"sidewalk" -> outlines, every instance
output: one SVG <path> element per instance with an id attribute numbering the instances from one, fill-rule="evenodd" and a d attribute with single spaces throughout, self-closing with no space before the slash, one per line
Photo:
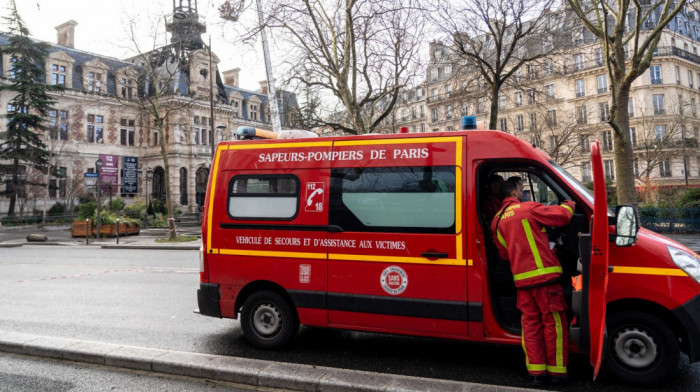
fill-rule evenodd
<path id="1" fill-rule="evenodd" d="M 0 331 L 0 352 L 10 353 L 86 363 L 165 374 L 230 382 L 265 390 L 336 392 L 377 392 L 381 391 L 422 392 L 440 391 L 451 392 L 469 392 L 473 391 L 494 392 L 521 391 L 526 389 L 483 384 L 440 380 L 316 366 L 204 354 L 67 339 L 4 331 Z"/>

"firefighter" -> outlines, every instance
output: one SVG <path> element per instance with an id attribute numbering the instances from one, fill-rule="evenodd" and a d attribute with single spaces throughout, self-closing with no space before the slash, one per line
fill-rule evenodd
<path id="1" fill-rule="evenodd" d="M 567 364 L 568 326 L 566 318 L 566 305 L 559 280 L 562 273 L 562 267 L 550 245 L 545 226 L 559 227 L 567 225 L 573 216 L 575 206 L 574 202 L 568 200 L 559 206 L 546 206 L 536 202 L 522 202 L 523 190 L 521 178 L 511 177 L 502 184 L 503 206 L 494 217 L 491 226 L 494 240 L 500 257 L 509 260 L 517 292 L 517 306 L 522 314 L 522 343 L 528 372 L 533 378 L 533 386 L 544 386 L 548 380 L 553 384 L 558 384 L 566 380 Z"/>
<path id="2" fill-rule="evenodd" d="M 500 186 L 504 181 L 503 177 L 497 174 L 491 174 L 487 180 L 487 187 L 488 193 L 484 199 L 483 206 L 483 210 L 486 222 L 490 222 L 502 206 Z"/>

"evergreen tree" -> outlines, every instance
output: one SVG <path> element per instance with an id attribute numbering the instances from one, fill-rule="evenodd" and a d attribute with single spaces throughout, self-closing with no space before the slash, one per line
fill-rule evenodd
<path id="1" fill-rule="evenodd" d="M 8 215 L 14 215 L 16 198 L 27 185 L 46 185 L 35 183 L 28 178 L 28 171 L 24 171 L 24 176 L 20 176 L 20 166 L 31 167 L 44 171 L 47 167 L 49 152 L 42 136 L 46 130 L 44 121 L 55 102 L 47 93 L 54 91 L 63 91 L 63 86 L 46 85 L 44 65 L 50 45 L 31 39 L 29 31 L 17 10 L 15 1 L 11 0 L 8 15 L 3 17 L 9 26 L 9 44 L 1 48 L 1 52 L 11 55 L 11 64 L 3 77 L 5 83 L 0 84 L 0 92 L 7 91 L 17 94 L 10 100 L 7 116 L 7 131 L 0 133 L 0 160 L 12 162 L 9 170 L 12 177 L 11 185 L 7 191 L 10 195 Z"/>

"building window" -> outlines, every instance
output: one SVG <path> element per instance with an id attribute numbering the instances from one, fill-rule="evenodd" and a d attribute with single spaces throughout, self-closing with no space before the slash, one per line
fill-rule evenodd
<path id="1" fill-rule="evenodd" d="M 631 127 L 630 130 L 630 142 L 632 147 L 635 148 L 637 147 L 636 131 L 635 127 Z"/>
<path id="2" fill-rule="evenodd" d="M 656 125 L 655 128 L 655 141 L 659 143 L 663 141 L 666 135 L 666 125 Z"/>
<path id="3" fill-rule="evenodd" d="M 602 147 L 603 151 L 612 151 L 613 147 L 612 132 L 610 131 L 604 131 L 602 134 L 603 143 Z"/>
<path id="4" fill-rule="evenodd" d="M 234 100 L 233 103 L 233 110 L 234 118 L 239 118 L 239 102 L 236 100 Z"/>
<path id="5" fill-rule="evenodd" d="M 597 86 L 598 92 L 599 94 L 608 92 L 607 81 L 607 75 L 603 74 L 601 75 L 597 75 L 596 79 L 597 81 Z"/>
<path id="6" fill-rule="evenodd" d="M 530 130 L 533 131 L 537 129 L 537 117 L 536 113 L 531 113 L 529 114 L 530 124 Z"/>
<path id="7" fill-rule="evenodd" d="M 447 106 L 445 110 L 446 115 L 446 119 L 452 119 L 452 106 Z"/>
<path id="8" fill-rule="evenodd" d="M 135 120 L 131 119 L 126 119 L 122 118 L 120 122 L 120 139 L 121 145 L 130 146 L 134 146 L 134 142 L 135 130 L 134 131 Z"/>
<path id="9" fill-rule="evenodd" d="M 574 57 L 574 67 L 576 71 L 579 71 L 583 69 L 583 55 L 581 54 L 576 54 Z"/>
<path id="10" fill-rule="evenodd" d="M 555 96 L 554 88 L 554 84 L 547 84 L 549 85 L 545 85 L 545 94 L 547 99 L 553 99 Z"/>
<path id="11" fill-rule="evenodd" d="M 652 97 L 654 110 L 654 114 L 657 115 L 665 115 L 664 96 L 663 94 L 653 94 Z"/>
<path id="12" fill-rule="evenodd" d="M 419 114 L 420 118 L 424 118 L 425 116 L 425 112 L 424 107 L 425 106 L 421 105 L 419 107 Z"/>
<path id="13" fill-rule="evenodd" d="M 599 103 L 600 122 L 607 122 L 609 118 L 609 103 L 605 102 Z"/>
<path id="14" fill-rule="evenodd" d="M 602 163 L 604 163 L 605 178 L 610 180 L 614 180 L 615 178 L 614 161 L 612 160 L 606 160 Z"/>
<path id="15" fill-rule="evenodd" d="M 57 196 L 61 198 L 66 198 L 66 175 L 67 171 L 66 167 L 58 167 L 55 172 L 50 178 L 49 183 L 49 198 L 56 198 Z"/>
<path id="16" fill-rule="evenodd" d="M 602 66 L 604 62 L 603 48 L 596 48 L 595 51 L 595 57 L 596 63 L 598 66 Z"/>
<path id="17" fill-rule="evenodd" d="M 158 146 L 160 142 L 159 137 L 159 132 L 158 130 L 154 130 L 153 133 L 153 146 Z"/>
<path id="18" fill-rule="evenodd" d="M 448 84 L 445 89 L 446 91 L 446 97 L 450 97 L 451 95 L 452 89 L 452 85 L 450 84 Z"/>
<path id="19" fill-rule="evenodd" d="M 591 173 L 591 163 L 589 162 L 583 162 L 581 167 L 582 177 L 582 182 L 589 182 L 592 180 Z"/>
<path id="20" fill-rule="evenodd" d="M 49 113 L 49 133 L 51 140 L 67 140 L 68 128 L 68 111 L 62 110 L 50 110 Z"/>
<path id="21" fill-rule="evenodd" d="M 501 118 L 500 120 L 499 118 L 499 130 L 505 132 L 507 132 L 507 121 L 505 118 Z"/>
<path id="22" fill-rule="evenodd" d="M 577 119 L 577 124 L 582 125 L 583 125 L 587 124 L 587 110 L 585 105 L 584 105 L 577 107 L 577 114 L 576 121 Z"/>
<path id="23" fill-rule="evenodd" d="M 660 176 L 663 177 L 671 177 L 672 175 L 670 160 L 668 159 L 662 159 L 659 164 L 659 168 Z"/>
<path id="24" fill-rule="evenodd" d="M 422 133 L 426 131 L 426 125 L 423 123 L 421 123 L 420 126 L 420 132 L 422 132 Z"/>
<path id="25" fill-rule="evenodd" d="M 87 88 L 88 92 L 96 93 L 100 93 L 101 91 L 101 73 L 92 72 L 88 72 L 87 77 Z"/>
<path id="26" fill-rule="evenodd" d="M 54 85 L 65 85 L 66 81 L 66 67 L 63 65 L 56 64 L 52 64 L 52 74 L 51 72 L 52 79 L 51 83 Z"/>
<path id="27" fill-rule="evenodd" d="M 552 126 L 557 124 L 556 111 L 557 110 L 551 109 L 547 111 L 548 117 L 547 116 L 548 124 L 548 125 Z"/>
<path id="28" fill-rule="evenodd" d="M 250 104 L 250 117 L 249 119 L 253 121 L 258 121 L 258 109 L 257 105 Z"/>
<path id="29" fill-rule="evenodd" d="M 528 91 L 528 104 L 530 105 L 534 104 L 535 100 L 535 90 L 534 88 L 530 88 Z"/>
<path id="30" fill-rule="evenodd" d="M 437 108 L 433 108 L 431 111 L 431 118 L 432 122 L 437 122 L 438 120 L 438 110 Z"/>
<path id="31" fill-rule="evenodd" d="M 634 175 L 635 177 L 639 177 L 639 159 L 635 157 L 633 163 L 633 169 Z"/>
<path id="32" fill-rule="evenodd" d="M 629 98 L 628 105 L 628 111 L 629 117 L 634 117 L 634 103 L 633 98 Z"/>
<path id="33" fill-rule="evenodd" d="M 553 62 L 551 59 L 547 59 L 545 62 L 545 74 L 548 75 L 552 75 L 553 71 Z"/>
<path id="34" fill-rule="evenodd" d="M 579 79 L 575 81 L 576 93 L 576 97 L 584 97 L 585 95 L 585 83 L 583 79 Z"/>
<path id="35" fill-rule="evenodd" d="M 661 65 L 650 65 L 650 70 L 651 84 L 662 84 L 662 78 L 660 68 L 661 70 Z"/>
<path id="36" fill-rule="evenodd" d="M 693 88 L 693 78 L 692 71 L 688 70 L 687 72 L 689 87 L 692 88 Z"/>
<path id="37" fill-rule="evenodd" d="M 438 98 L 438 92 L 437 88 L 433 88 L 432 90 L 432 94 L 433 100 L 437 100 Z"/>
<path id="38" fill-rule="evenodd" d="M 580 135 L 580 137 L 581 151 L 584 153 L 590 152 L 590 145 L 589 136 L 587 135 Z"/>
<path id="39" fill-rule="evenodd" d="M 468 114 L 468 105 L 467 103 L 463 103 L 461 107 L 461 115 L 463 116 L 467 116 Z"/>
<path id="40" fill-rule="evenodd" d="M 516 91 L 514 95 L 514 98 L 515 106 L 520 107 L 518 106 L 522 106 L 522 92 L 520 91 Z"/>
<path id="41" fill-rule="evenodd" d="M 87 119 L 87 141 L 93 143 L 104 143 L 103 136 L 103 127 L 104 125 L 103 120 L 103 116 L 98 115 L 88 114 Z"/>
<path id="42" fill-rule="evenodd" d="M 132 79 L 129 79 L 123 78 L 120 80 L 121 86 L 121 94 L 122 98 L 124 98 L 131 99 L 133 95 L 133 87 L 132 83 L 133 83 Z"/>
<path id="43" fill-rule="evenodd" d="M 524 130 L 524 126 L 523 115 L 520 114 L 516 116 L 516 131 L 521 132 Z"/>
<path id="44" fill-rule="evenodd" d="M 675 66 L 675 72 L 676 80 L 677 84 L 681 85 L 681 75 L 679 66 Z"/>
<path id="45" fill-rule="evenodd" d="M 500 110 L 504 110 L 506 107 L 505 99 L 505 95 L 499 95 L 498 100 L 498 109 Z"/>
<path id="46" fill-rule="evenodd" d="M 549 150 L 550 152 L 554 152 L 556 150 L 557 144 L 557 137 L 553 135 L 549 137 L 549 145 L 550 149 Z"/>

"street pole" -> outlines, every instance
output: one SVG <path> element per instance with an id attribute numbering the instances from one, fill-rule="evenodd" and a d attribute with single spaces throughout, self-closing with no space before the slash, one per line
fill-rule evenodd
<path id="1" fill-rule="evenodd" d="M 211 42 L 211 36 L 209 36 L 209 68 L 210 90 L 210 125 L 209 123 L 210 131 L 212 136 L 210 141 L 211 147 L 211 152 L 212 158 L 214 157 L 217 141 L 216 142 L 217 136 L 214 130 L 214 110 L 213 87 L 213 74 Z"/>
<path id="2" fill-rule="evenodd" d="M 268 99 L 270 106 L 272 125 L 273 131 L 277 133 L 281 132 L 281 124 L 279 116 L 279 111 L 274 80 L 271 63 L 267 38 L 266 29 L 264 23 L 264 18 L 260 1 L 261 0 L 257 0 L 256 3 L 262 40 L 265 63 L 268 83 Z"/>
<path id="3" fill-rule="evenodd" d="M 684 171 L 685 183 L 685 187 L 687 190 L 689 185 L 688 180 L 688 171 L 687 158 L 685 144 L 686 144 L 685 139 L 685 127 L 683 123 L 682 130 L 682 143 L 683 161 Z"/>

